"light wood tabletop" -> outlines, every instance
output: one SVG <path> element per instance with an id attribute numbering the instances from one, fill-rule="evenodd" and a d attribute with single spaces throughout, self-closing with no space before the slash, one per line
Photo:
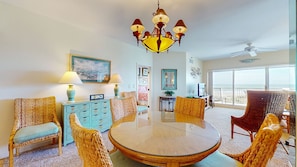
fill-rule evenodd
<path id="1" fill-rule="evenodd" d="M 221 143 L 221 137 L 218 131 L 209 123 L 201 119 L 195 117 L 173 112 L 166 112 L 156 111 L 150 113 L 150 117 L 144 117 L 140 115 L 131 115 L 120 120 L 114 123 L 109 131 L 109 138 L 113 145 L 127 156 L 135 160 L 149 165 L 173 167 L 183 166 L 193 164 L 201 160 L 218 149 Z"/>

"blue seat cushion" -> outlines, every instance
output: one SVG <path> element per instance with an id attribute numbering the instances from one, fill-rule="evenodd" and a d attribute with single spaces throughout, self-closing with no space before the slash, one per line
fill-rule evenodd
<path id="1" fill-rule="evenodd" d="M 148 110 L 148 107 L 146 106 L 142 106 L 138 105 L 137 108 L 138 113 L 139 112 L 143 112 Z"/>
<path id="2" fill-rule="evenodd" d="M 54 123 L 53 122 L 49 122 L 47 123 L 38 125 L 30 126 L 25 127 L 18 130 L 15 135 L 14 140 L 15 143 L 21 143 L 37 138 L 53 134 L 57 133 L 59 130 L 58 126 Z"/>
<path id="3" fill-rule="evenodd" d="M 242 167 L 243 165 L 243 164 L 236 160 L 218 151 L 215 151 L 215 152 L 211 154 L 204 159 L 197 163 L 189 166 L 187 167 Z"/>
<path id="4" fill-rule="evenodd" d="M 110 154 L 111 159 L 114 167 L 151 167 L 151 166 L 144 164 L 141 163 L 133 160 L 127 157 L 121 153 L 122 152 L 118 150 L 114 152 L 115 153 Z"/>

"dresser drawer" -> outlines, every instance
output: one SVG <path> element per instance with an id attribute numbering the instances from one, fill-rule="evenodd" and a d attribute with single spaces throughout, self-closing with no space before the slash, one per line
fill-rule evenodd
<path id="1" fill-rule="evenodd" d="M 101 132 L 105 131 L 109 129 L 111 125 L 111 120 L 109 119 L 95 119 L 95 117 L 92 121 L 92 128 L 99 130 Z"/>
<path id="2" fill-rule="evenodd" d="M 90 105 L 86 103 L 84 104 L 76 104 L 70 105 L 66 107 L 67 112 L 71 113 L 72 112 L 78 112 L 82 110 L 89 110 L 90 106 L 89 108 Z"/>
<path id="3" fill-rule="evenodd" d="M 86 116 L 84 117 L 79 117 L 79 120 L 82 126 L 88 128 L 90 128 L 90 116 Z"/>
<path id="4" fill-rule="evenodd" d="M 80 117 L 89 117 L 90 115 L 90 111 L 88 110 L 80 110 L 76 112 L 77 116 Z"/>

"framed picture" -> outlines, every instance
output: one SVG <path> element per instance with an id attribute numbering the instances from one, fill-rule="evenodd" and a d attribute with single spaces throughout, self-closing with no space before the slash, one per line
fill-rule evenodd
<path id="1" fill-rule="evenodd" d="M 110 72 L 111 66 L 111 61 L 107 60 L 98 59 L 86 57 L 75 55 L 71 55 L 71 70 L 77 72 L 78 75 L 82 81 L 83 82 L 89 82 L 104 83 L 108 83 L 110 79 L 111 71 Z"/>
<path id="2" fill-rule="evenodd" d="M 90 95 L 90 100 L 99 100 L 104 99 L 104 94 L 92 94 L 94 95 Z"/>
<path id="3" fill-rule="evenodd" d="M 177 69 L 162 69 L 161 72 L 161 86 L 162 90 L 177 90 Z"/>
<path id="4" fill-rule="evenodd" d="M 142 68 L 142 76 L 148 76 L 148 68 Z"/>

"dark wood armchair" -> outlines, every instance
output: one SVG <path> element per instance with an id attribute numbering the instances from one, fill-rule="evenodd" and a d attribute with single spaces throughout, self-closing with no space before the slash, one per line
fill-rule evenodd
<path id="1" fill-rule="evenodd" d="M 256 91 L 248 90 L 247 93 L 247 104 L 244 115 L 240 117 L 231 116 L 231 138 L 233 138 L 234 133 L 245 135 L 247 135 L 247 134 L 239 133 L 234 131 L 234 125 L 235 125 L 243 129 L 248 132 L 249 137 L 250 135 L 251 142 L 253 141 L 254 135 L 259 129 L 267 113 L 272 113 L 278 116 L 279 120 L 281 119 L 286 103 L 287 98 L 287 94 L 285 92 L 279 91 Z"/>

